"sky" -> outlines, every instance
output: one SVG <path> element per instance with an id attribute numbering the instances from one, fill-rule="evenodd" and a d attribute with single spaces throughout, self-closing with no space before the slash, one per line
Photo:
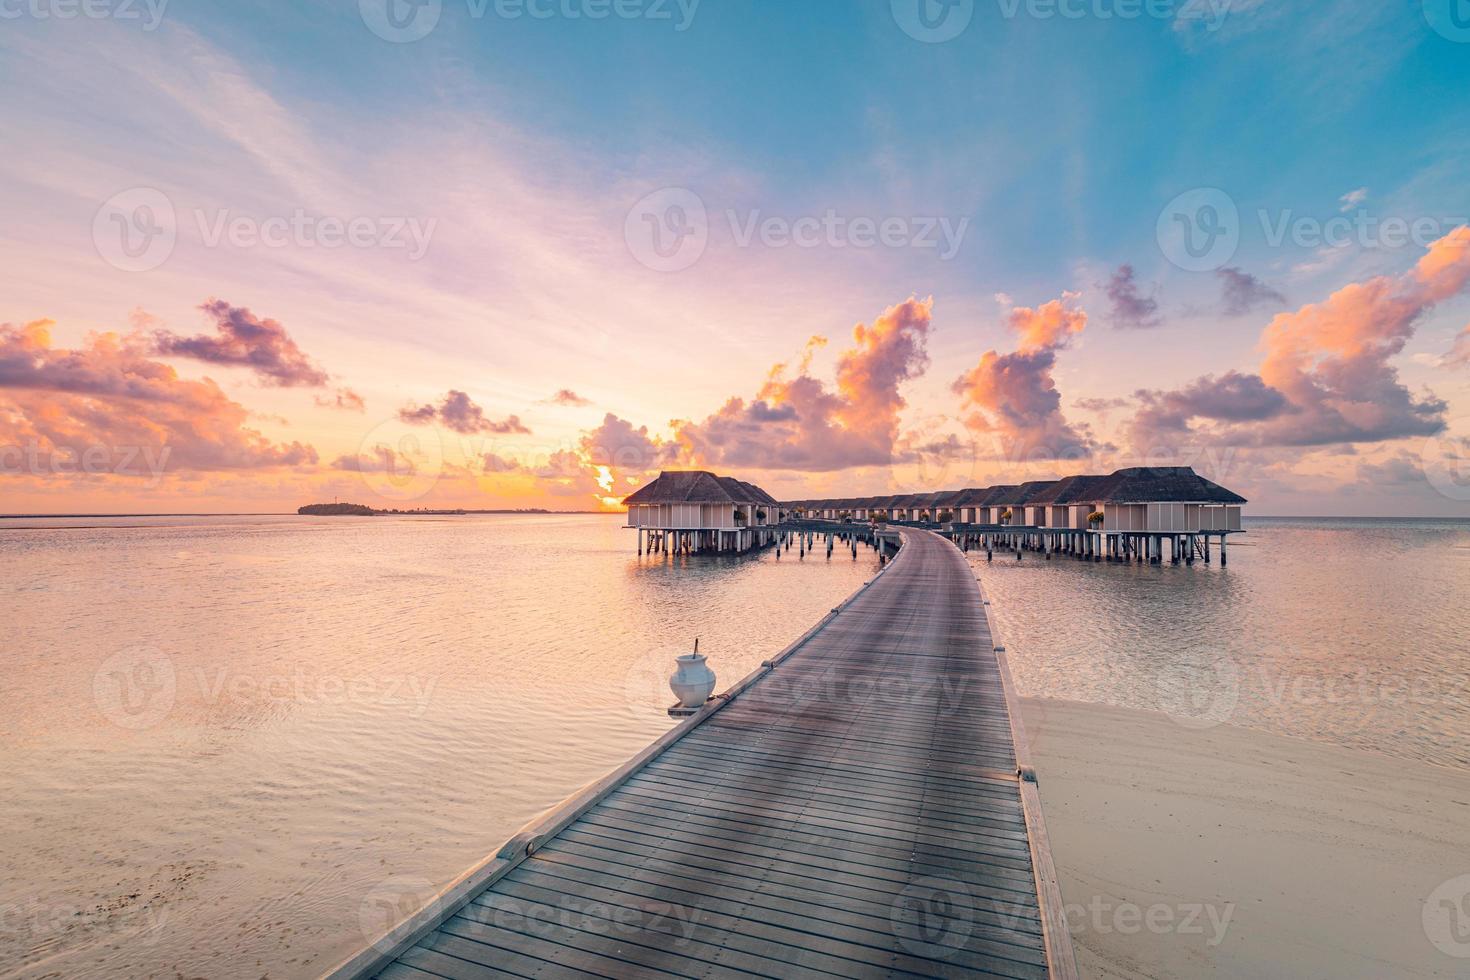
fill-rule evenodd
<path id="1" fill-rule="evenodd" d="M 1470 516 L 1470 16 L 1461 0 L 856 0 L 847 4 L 710 0 L 261 0 L 0 0 L 0 285 L 0 513 L 279 512 L 333 498 L 381 507 L 609 509 L 661 469 L 704 468 L 754 481 L 781 499 L 956 489 L 1141 465 L 1183 464 L 1250 498 L 1249 514 Z"/>

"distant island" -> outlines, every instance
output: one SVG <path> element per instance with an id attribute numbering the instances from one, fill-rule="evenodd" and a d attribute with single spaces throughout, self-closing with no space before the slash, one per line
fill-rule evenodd
<path id="1" fill-rule="evenodd" d="M 297 513 L 304 516 L 374 516 L 377 512 L 373 509 L 364 505 L 348 503 L 319 503 L 299 507 Z"/>
<path id="2" fill-rule="evenodd" d="M 508 509 L 430 509 L 426 508 L 402 510 L 398 509 L 375 509 L 365 505 L 349 503 L 318 503 L 298 507 L 297 514 L 304 516 L 378 516 L 401 515 L 438 516 L 458 516 L 474 514 L 541 514 L 564 513 L 596 513 L 587 511 L 554 511 L 538 508 Z"/>

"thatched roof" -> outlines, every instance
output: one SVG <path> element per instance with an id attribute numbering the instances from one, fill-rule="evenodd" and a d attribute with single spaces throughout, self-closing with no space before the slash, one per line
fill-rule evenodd
<path id="1" fill-rule="evenodd" d="M 1034 505 L 1040 504 L 1065 505 L 1075 503 L 1095 503 L 1102 499 L 1099 495 L 1115 478 L 1111 476 L 1078 475 L 1064 478 L 1032 496 L 1026 503 Z"/>
<path id="2" fill-rule="evenodd" d="M 1056 480 L 1031 481 L 1023 484 L 930 493 L 803 501 L 787 504 L 815 509 L 934 509 L 964 507 L 1003 507 L 1007 506 L 1166 502 L 1244 504 L 1244 498 L 1198 475 L 1189 467 L 1136 467 L 1119 470 L 1109 475 L 1078 475 Z"/>
<path id="3" fill-rule="evenodd" d="M 952 506 L 963 507 L 976 507 L 982 505 L 986 497 L 995 488 L 969 488 L 956 492 L 955 498 L 949 502 Z"/>
<path id="4" fill-rule="evenodd" d="M 624 498 L 623 504 L 697 503 L 775 505 L 775 500 L 758 487 L 733 478 L 717 476 L 706 471 L 662 471 L 658 478 Z"/>
<path id="5" fill-rule="evenodd" d="M 1112 503 L 1185 502 L 1198 503 L 1242 504 L 1247 502 L 1245 498 L 1199 475 L 1190 467 L 1136 467 L 1119 470 L 1109 476 L 1096 499 L 1101 502 Z"/>
<path id="6" fill-rule="evenodd" d="M 972 502 L 970 506 L 992 507 L 1003 502 L 1007 495 L 1019 488 L 1015 485 L 997 485 L 987 489 L 983 497 L 977 502 Z"/>
<path id="7" fill-rule="evenodd" d="M 760 505 L 776 505 L 777 501 L 762 489 L 750 483 L 729 477 L 716 477 L 731 492 L 732 496 L 743 495 L 743 500 L 739 501 Z"/>
<path id="8" fill-rule="evenodd" d="M 1034 498 L 1048 491 L 1058 481 L 1031 481 L 1017 486 L 999 488 L 1002 492 L 997 493 L 991 504 L 1020 505 L 1027 505 L 1032 503 Z"/>

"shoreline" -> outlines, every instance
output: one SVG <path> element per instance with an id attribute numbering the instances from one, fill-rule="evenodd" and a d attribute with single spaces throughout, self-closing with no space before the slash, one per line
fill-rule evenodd
<path id="1" fill-rule="evenodd" d="M 1021 698 L 1021 705 L 1080 971 L 1101 978 L 1318 976 L 1376 978 L 1384 976 L 1455 977 L 1470 969 L 1470 947 L 1449 922 L 1435 919 L 1431 896 L 1444 897 L 1442 886 L 1470 872 L 1470 771 L 1225 725 L 1203 730 L 1184 728 L 1162 713 L 1043 698 Z M 1452 885 L 1451 901 L 1465 899 Z"/>

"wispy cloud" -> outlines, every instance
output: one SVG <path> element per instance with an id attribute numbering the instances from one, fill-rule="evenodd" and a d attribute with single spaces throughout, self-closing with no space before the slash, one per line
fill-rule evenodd
<path id="1" fill-rule="evenodd" d="M 516 414 L 498 420 L 487 417 L 482 408 L 463 391 L 450 390 L 438 405 L 428 404 L 400 410 L 399 417 L 402 421 L 412 424 L 430 424 L 437 421 L 452 431 L 462 434 L 530 434 L 530 429 L 525 426 Z"/>
<path id="2" fill-rule="evenodd" d="M 1132 264 L 1122 264 L 1114 273 L 1105 287 L 1111 306 L 1111 319 L 1115 326 L 1123 328 L 1145 329 L 1159 326 L 1163 322 L 1159 312 L 1159 303 L 1153 294 L 1145 295 L 1140 291 Z"/>
<path id="3" fill-rule="evenodd" d="M 1285 305 L 1287 301 L 1285 296 L 1253 275 L 1237 267 L 1226 267 L 1216 270 L 1222 289 L 1222 310 L 1228 316 L 1239 316 L 1261 307 L 1279 307 Z"/>
<path id="4" fill-rule="evenodd" d="M 567 407 L 585 407 L 591 405 L 591 401 L 583 397 L 571 389 L 563 388 L 547 399 L 547 403 Z"/>
<path id="5" fill-rule="evenodd" d="M 246 308 L 233 306 L 223 300 L 211 299 L 199 307 L 214 322 L 215 334 L 183 337 L 164 330 L 157 330 L 153 336 L 153 349 L 160 355 L 188 358 L 213 364 L 248 368 L 267 384 L 285 387 L 321 387 L 327 383 L 329 375 L 305 355 L 279 321 L 258 317 Z"/>
<path id="6" fill-rule="evenodd" d="M 1369 192 L 1367 187 L 1361 187 L 1342 195 L 1339 202 L 1341 212 L 1346 213 L 1357 207 L 1367 200 Z"/>

